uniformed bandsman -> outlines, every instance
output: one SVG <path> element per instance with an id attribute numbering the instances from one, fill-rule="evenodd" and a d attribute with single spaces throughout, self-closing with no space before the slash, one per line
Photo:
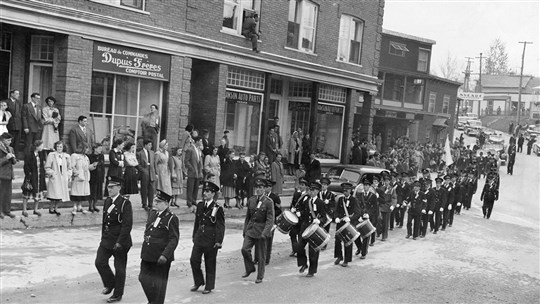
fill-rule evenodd
<path id="1" fill-rule="evenodd" d="M 401 179 L 398 183 L 396 190 L 396 194 L 397 196 L 395 212 L 396 222 L 396 228 L 402 228 L 403 226 L 405 216 L 406 206 L 403 205 L 403 201 L 408 195 L 411 189 L 409 182 L 409 174 L 406 172 L 401 172 Z M 390 226 L 390 230 L 392 230 L 393 226 L 391 222 Z"/>
<path id="2" fill-rule="evenodd" d="M 290 210 L 292 213 L 296 213 L 297 205 L 301 202 L 309 197 L 307 192 L 307 188 L 309 184 L 308 179 L 303 178 L 299 178 L 298 184 L 298 189 L 296 189 L 293 195 L 291 203 Z M 300 222 L 298 224 L 292 227 L 289 234 L 291 241 L 292 251 L 289 256 L 293 257 L 297 255 L 298 241 L 301 236 L 299 234 L 300 226 Z"/>
<path id="3" fill-rule="evenodd" d="M 317 225 L 324 226 L 328 220 L 326 210 L 326 206 L 322 200 L 318 197 L 318 193 L 322 190 L 322 185 L 317 182 L 312 182 L 309 187 L 309 198 L 301 202 L 297 209 L 297 216 L 299 217 L 300 227 L 300 231 L 299 235 L 301 236 L 307 227 L 311 225 L 312 223 Z M 319 252 L 314 250 L 311 245 L 308 246 L 309 262 L 309 266 L 305 248 L 308 241 L 300 236 L 299 241 L 299 245 L 297 255 L 297 263 L 300 268 L 299 272 L 302 273 L 308 268 L 308 273 L 305 277 L 313 277 L 317 271 L 318 265 Z"/>
<path id="4" fill-rule="evenodd" d="M 322 189 L 319 193 L 319 198 L 325 203 L 327 212 L 328 218 L 327 224 L 323 227 L 325 231 L 329 233 L 331 225 L 330 225 L 334 218 L 334 213 L 336 209 L 336 196 L 333 192 L 328 190 L 328 187 L 331 183 L 329 178 L 324 177 L 320 179 L 321 186 L 322 184 Z M 325 250 L 327 246 L 325 245 L 321 250 Z"/>
<path id="5" fill-rule="evenodd" d="M 390 215 L 393 211 L 395 207 L 397 199 L 395 192 L 395 188 L 391 184 L 391 176 L 383 176 L 383 184 L 378 188 L 381 190 L 380 195 L 379 203 L 379 207 L 381 215 L 381 221 L 380 225 L 381 229 L 381 241 L 386 241 L 388 237 L 388 234 L 390 222 Z"/>
<path id="6" fill-rule="evenodd" d="M 483 203 L 482 210 L 485 218 L 489 219 L 491 215 L 493 207 L 495 201 L 497 201 L 499 197 L 499 193 L 498 186 L 496 183 L 496 177 L 495 173 L 491 172 L 487 175 L 488 182 L 485 184 L 480 198 Z"/>
<path id="7" fill-rule="evenodd" d="M 272 188 L 275 183 L 277 182 L 269 180 L 266 180 L 265 191 L 265 195 L 269 197 L 273 202 L 274 208 L 274 222 L 277 217 L 282 214 L 281 204 L 281 200 L 278 195 L 272 192 Z M 265 240 L 267 241 L 266 248 L 267 248 L 265 265 L 268 265 L 270 261 L 271 257 L 272 246 L 274 234 L 274 230 L 271 231 L 271 236 Z"/>
<path id="8" fill-rule="evenodd" d="M 204 182 L 202 190 L 203 201 L 199 202 L 196 209 L 194 225 L 192 237 L 193 245 L 190 261 L 194 280 L 194 286 L 189 290 L 196 291 L 204 284 L 205 287 L 202 293 L 207 294 L 211 292 L 215 287 L 216 269 L 216 261 L 218 250 L 222 247 L 225 231 L 225 220 L 223 207 L 214 200 L 215 194 L 219 192 L 219 187 L 215 184 L 211 182 Z M 201 264 L 203 255 L 205 263 L 206 282 L 201 269 Z"/>
<path id="9" fill-rule="evenodd" d="M 442 187 L 443 179 L 439 177 L 435 178 L 436 185 L 433 191 L 432 197 L 434 201 L 434 214 L 435 224 L 433 234 L 437 234 L 440 226 L 442 226 L 443 214 L 446 205 L 447 199 L 447 190 Z"/>
<path id="10" fill-rule="evenodd" d="M 338 230 L 347 223 L 356 226 L 361 215 L 361 211 L 360 206 L 356 198 L 351 195 L 353 185 L 347 182 L 340 184 L 343 192 L 343 196 L 339 197 L 336 207 L 335 215 L 336 231 Z M 348 267 L 348 262 L 352 262 L 352 242 L 350 245 L 346 246 L 336 233 L 334 251 L 335 265 L 339 265 L 343 261 L 342 267 Z M 342 242 L 343 244 L 345 254 L 343 256 Z"/>
<path id="11" fill-rule="evenodd" d="M 441 230 L 443 231 L 447 228 L 446 227 L 450 222 L 450 218 L 453 217 L 453 210 L 454 194 L 454 190 L 453 185 L 451 181 L 451 176 L 447 174 L 447 175 L 444 176 L 444 183 L 442 187 L 446 190 L 446 202 L 444 206 L 442 226 Z"/>
<path id="12" fill-rule="evenodd" d="M 158 190 L 153 205 L 155 209 L 151 211 L 148 217 L 144 234 L 144 239 L 141 252 L 141 267 L 139 276 L 139 280 L 141 284 L 149 303 L 155 303 L 159 304 L 164 303 L 165 298 L 169 272 L 171 263 L 174 259 L 174 252 L 178 244 L 179 238 L 179 221 L 176 215 L 169 210 L 169 204 L 172 197 L 164 192 Z"/>
<path id="13" fill-rule="evenodd" d="M 453 189 L 453 202 L 451 206 L 452 208 L 450 212 L 449 211 L 448 223 L 448 227 L 452 227 L 455 213 L 455 211 L 457 208 L 457 204 L 459 200 L 459 195 L 460 190 L 459 188 L 458 177 L 457 173 L 453 172 L 451 173 L 450 174 L 452 187 Z"/>
<path id="14" fill-rule="evenodd" d="M 406 238 L 410 238 L 412 236 L 415 241 L 418 236 L 420 225 L 420 215 L 426 212 L 426 199 L 424 193 L 420 192 L 420 182 L 413 182 L 413 191 L 410 192 L 408 196 L 404 202 L 409 208 L 408 212 L 407 225 L 407 234 Z"/>
<path id="15" fill-rule="evenodd" d="M 132 245 L 132 240 L 130 235 L 132 228 L 133 218 L 131 202 L 119 194 L 122 187 L 123 180 L 117 177 L 109 177 L 107 186 L 109 196 L 104 203 L 102 230 L 102 235 L 95 262 L 95 265 L 101 277 L 104 287 L 102 294 L 108 295 L 114 290 L 113 295 L 107 299 L 108 304 L 121 301 L 123 295 L 126 276 L 126 269 L 128 253 Z M 114 256 L 114 265 L 116 274 L 113 273 L 109 265 L 109 259 Z"/>
<path id="16" fill-rule="evenodd" d="M 355 195 L 358 201 L 360 207 L 363 220 L 370 220 L 370 216 L 369 214 L 370 206 L 377 205 L 377 198 L 374 190 L 371 186 L 371 182 L 367 178 L 363 180 L 363 190 L 360 192 L 356 192 Z M 365 259 L 367 257 L 368 249 L 368 245 L 370 242 L 370 236 L 363 239 L 360 236 L 355 242 L 357 249 L 355 255 L 361 254 L 361 259 Z"/>
<path id="17" fill-rule="evenodd" d="M 434 216 L 435 210 L 433 190 L 434 189 L 430 188 L 431 183 L 430 179 L 426 180 L 424 178 L 420 178 L 419 183 L 420 181 L 420 191 L 424 194 L 426 201 L 425 212 L 422 212 L 420 219 L 420 238 L 424 238 L 426 236 L 427 230 L 428 225 L 430 225 L 430 231 L 433 231 L 435 225 Z"/>
<path id="18" fill-rule="evenodd" d="M 262 283 L 265 272 L 266 250 L 266 238 L 269 238 L 274 224 L 274 205 L 272 200 L 264 194 L 266 181 L 258 178 L 255 182 L 255 188 L 256 194 L 248 199 L 248 203 L 246 216 L 244 224 L 243 233 L 244 239 L 241 251 L 243 256 L 245 268 L 245 273 L 241 276 L 244 278 L 248 277 L 252 272 L 255 272 L 255 264 L 252 258 L 252 247 L 257 246 L 255 253 L 258 255 L 256 259 L 258 263 L 257 276 L 255 283 Z"/>

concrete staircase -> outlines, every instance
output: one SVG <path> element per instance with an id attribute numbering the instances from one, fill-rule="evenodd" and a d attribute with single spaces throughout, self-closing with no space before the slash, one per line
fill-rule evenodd
<path id="1" fill-rule="evenodd" d="M 509 128 L 510 123 L 514 122 L 514 125 L 517 120 L 518 119 L 514 116 L 486 116 L 481 118 L 482 124 L 484 126 L 488 128 L 507 133 Z"/>

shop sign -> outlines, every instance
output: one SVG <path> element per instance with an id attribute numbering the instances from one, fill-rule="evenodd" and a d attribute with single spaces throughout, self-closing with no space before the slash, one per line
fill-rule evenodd
<path id="1" fill-rule="evenodd" d="M 478 101 L 482 101 L 484 97 L 484 93 L 465 92 L 458 92 L 458 98 L 463 100 Z"/>
<path id="2" fill-rule="evenodd" d="M 393 111 L 386 111 L 385 116 L 386 117 L 393 118 L 397 118 L 397 112 Z"/>
<path id="3" fill-rule="evenodd" d="M 309 112 L 310 110 L 310 103 L 306 102 L 298 102 L 290 101 L 289 104 L 289 110 L 292 111 L 296 111 Z"/>
<path id="4" fill-rule="evenodd" d="M 225 98 L 227 102 L 232 102 L 244 104 L 252 104 L 257 105 L 261 104 L 262 100 L 262 96 L 261 94 L 257 94 L 246 92 L 234 91 L 230 90 L 226 90 L 226 98 Z"/>
<path id="5" fill-rule="evenodd" d="M 323 104 L 318 104 L 318 112 L 324 112 L 325 114 L 336 115 L 342 115 L 343 113 L 344 108 L 342 107 L 329 105 Z"/>
<path id="6" fill-rule="evenodd" d="M 170 56 L 146 50 L 138 49 L 122 46 L 103 43 L 95 41 L 93 55 L 93 70 L 118 74 L 145 78 L 163 81 L 168 81 L 170 78 Z"/>

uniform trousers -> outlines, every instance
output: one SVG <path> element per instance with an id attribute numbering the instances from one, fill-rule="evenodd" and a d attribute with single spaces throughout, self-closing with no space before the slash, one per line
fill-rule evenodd
<path id="1" fill-rule="evenodd" d="M 443 230 L 447 228 L 446 227 L 449 221 L 450 214 L 453 213 L 452 210 L 448 210 L 448 206 L 445 207 L 442 213 L 442 228 Z"/>
<path id="2" fill-rule="evenodd" d="M 432 215 L 426 213 L 421 215 L 421 222 L 420 235 L 425 236 L 427 232 L 428 223 L 430 224 L 433 229 L 434 224 L 433 221 L 433 214 L 430 214 Z"/>
<path id="3" fill-rule="evenodd" d="M 269 264 L 271 256 L 272 246 L 274 234 L 275 231 L 272 231 L 270 237 L 266 238 L 266 248 L 265 263 L 268 264 Z M 257 246 L 255 246 L 255 259 L 254 263 L 258 263 L 257 256 L 258 258 Z"/>
<path id="4" fill-rule="evenodd" d="M 314 250 L 311 245 L 309 245 L 308 241 L 300 237 L 298 241 L 297 264 L 299 267 L 304 266 L 308 266 L 308 272 L 312 274 L 318 273 L 317 272 L 319 255 L 319 251 Z M 307 256 L 305 248 L 308 244 L 308 254 Z M 309 265 L 308 262 L 308 256 L 309 258 Z"/>
<path id="5" fill-rule="evenodd" d="M 298 247 L 299 231 L 299 227 L 297 224 L 295 227 L 294 225 L 289 233 L 289 234 L 291 242 L 292 250 L 293 253 L 297 253 L 298 251 Z"/>
<path id="6" fill-rule="evenodd" d="M 485 218 L 486 217 L 488 219 L 490 218 L 493 208 L 494 203 L 493 202 L 489 203 L 490 202 L 484 202 L 482 209 Z"/>
<path id="7" fill-rule="evenodd" d="M 421 217 L 420 214 L 413 214 L 409 211 L 407 219 L 407 235 L 411 235 L 414 237 L 418 237 Z"/>
<path id="8" fill-rule="evenodd" d="M 463 206 L 463 202 L 462 205 L 458 206 L 456 203 L 455 213 L 454 211 L 455 214 L 460 214 L 461 210 Z"/>
<path id="9" fill-rule="evenodd" d="M 150 262 L 141 260 L 141 267 L 139 276 L 139 280 L 149 303 L 154 304 L 160 304 L 164 303 L 166 292 L 168 280 L 169 272 L 171 264 L 169 261 L 161 265 L 156 262 Z"/>
<path id="10" fill-rule="evenodd" d="M 255 264 L 252 258 L 252 249 L 255 245 L 255 253 L 257 256 L 256 258 L 258 266 L 257 273 L 257 279 L 263 279 L 265 272 L 266 250 L 266 238 L 253 238 L 247 235 L 245 235 L 241 251 L 243 256 L 245 268 L 246 272 L 255 272 Z"/>
<path id="11" fill-rule="evenodd" d="M 350 245 L 346 246 L 345 244 L 337 234 L 336 234 L 335 238 L 334 257 L 334 258 L 338 258 L 344 260 L 344 262 L 351 262 L 352 260 L 352 242 Z M 343 225 L 337 225 L 336 227 L 336 231 L 340 229 Z M 342 247 L 344 247 L 344 257 L 343 255 L 343 251 Z"/>
<path id="12" fill-rule="evenodd" d="M 399 208 L 396 208 L 390 212 L 389 229 L 393 229 L 394 228 L 394 224 L 396 224 L 396 226 L 400 225 L 398 224 L 400 220 L 399 218 L 400 214 L 400 211 L 398 211 L 402 208 L 397 207 Z"/>
<path id="13" fill-rule="evenodd" d="M 382 219 L 380 224 L 381 226 L 381 231 L 382 239 L 386 239 L 388 238 L 388 234 L 390 223 L 390 216 L 391 212 L 381 212 Z"/>
<path id="14" fill-rule="evenodd" d="M 11 211 L 12 189 L 12 179 L 0 179 L 0 202 L 1 208 L 0 213 L 5 214 L 9 214 Z"/>
<path id="15" fill-rule="evenodd" d="M 378 227 L 378 221 L 379 223 L 378 217 L 379 216 L 375 217 L 370 216 L 369 221 L 370 219 L 370 221 L 374 227 Z M 371 239 L 370 243 L 373 244 L 374 244 L 375 240 L 376 240 L 377 234 L 376 232 L 375 232 L 371 234 L 370 239 Z"/>
<path id="16" fill-rule="evenodd" d="M 448 210 L 448 225 L 451 226 L 453 225 L 454 215 L 456 207 L 457 208 L 455 204 L 453 204 L 452 207 L 453 207 L 452 210 Z"/>
<path id="17" fill-rule="evenodd" d="M 402 227 L 403 227 L 405 216 L 406 211 L 406 207 L 399 207 L 401 208 L 396 208 L 398 213 L 398 214 L 396 217 L 397 221 L 396 226 L 401 228 Z"/>
<path id="18" fill-rule="evenodd" d="M 442 219 L 444 208 L 443 211 L 442 210 L 441 212 L 439 207 L 434 213 L 434 227 L 433 227 L 435 232 L 438 231 L 440 226 L 441 226 L 442 222 Z"/>
<path id="19" fill-rule="evenodd" d="M 215 288 L 216 268 L 216 262 L 217 258 L 218 248 L 194 245 L 191 253 L 190 262 L 194 280 L 194 285 L 198 286 L 205 285 L 205 290 L 211 290 Z M 204 255 L 205 266 L 206 284 L 201 267 L 202 259 Z"/>
<path id="20" fill-rule="evenodd" d="M 95 263 L 95 265 L 101 277 L 104 287 L 109 288 L 114 288 L 113 297 L 123 296 L 126 277 L 127 256 L 130 248 L 124 248 L 116 250 L 108 249 L 100 245 L 98 248 Z M 115 275 L 112 271 L 109 265 L 109 260 L 113 255 L 114 261 Z"/>
<path id="21" fill-rule="evenodd" d="M 362 256 L 366 256 L 368 252 L 370 237 L 362 238 L 363 237 L 358 237 L 355 241 L 358 251 L 360 251 L 361 255 Z"/>

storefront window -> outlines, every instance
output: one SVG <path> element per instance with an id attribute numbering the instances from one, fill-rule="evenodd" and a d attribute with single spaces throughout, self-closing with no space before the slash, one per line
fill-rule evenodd
<path id="1" fill-rule="evenodd" d="M 289 134 L 296 130 L 301 129 L 305 135 L 309 129 L 310 102 L 289 101 L 289 113 L 288 113 L 291 123 Z"/>
<path id="2" fill-rule="evenodd" d="M 230 131 L 229 140 L 229 145 L 237 152 L 244 152 L 248 154 L 258 154 L 261 117 L 261 106 L 263 94 L 252 92 L 231 89 L 227 89 L 226 94 L 226 128 Z"/>
<path id="3" fill-rule="evenodd" d="M 316 158 L 322 161 L 327 160 L 338 160 L 339 162 L 341 151 L 341 146 L 344 117 L 344 106 L 340 106 L 323 103 L 319 103 L 317 110 L 317 127 L 315 131 L 316 142 L 315 145 Z"/>
<path id="4" fill-rule="evenodd" d="M 96 141 L 102 143 L 108 148 L 112 143 L 111 138 L 115 139 L 120 138 L 133 141 L 141 134 L 140 125 L 142 117 L 150 111 L 150 104 L 156 104 L 161 109 L 163 86 L 161 81 L 97 72 L 94 72 L 92 76 L 91 101 L 90 108 L 90 124 L 95 131 Z"/>

